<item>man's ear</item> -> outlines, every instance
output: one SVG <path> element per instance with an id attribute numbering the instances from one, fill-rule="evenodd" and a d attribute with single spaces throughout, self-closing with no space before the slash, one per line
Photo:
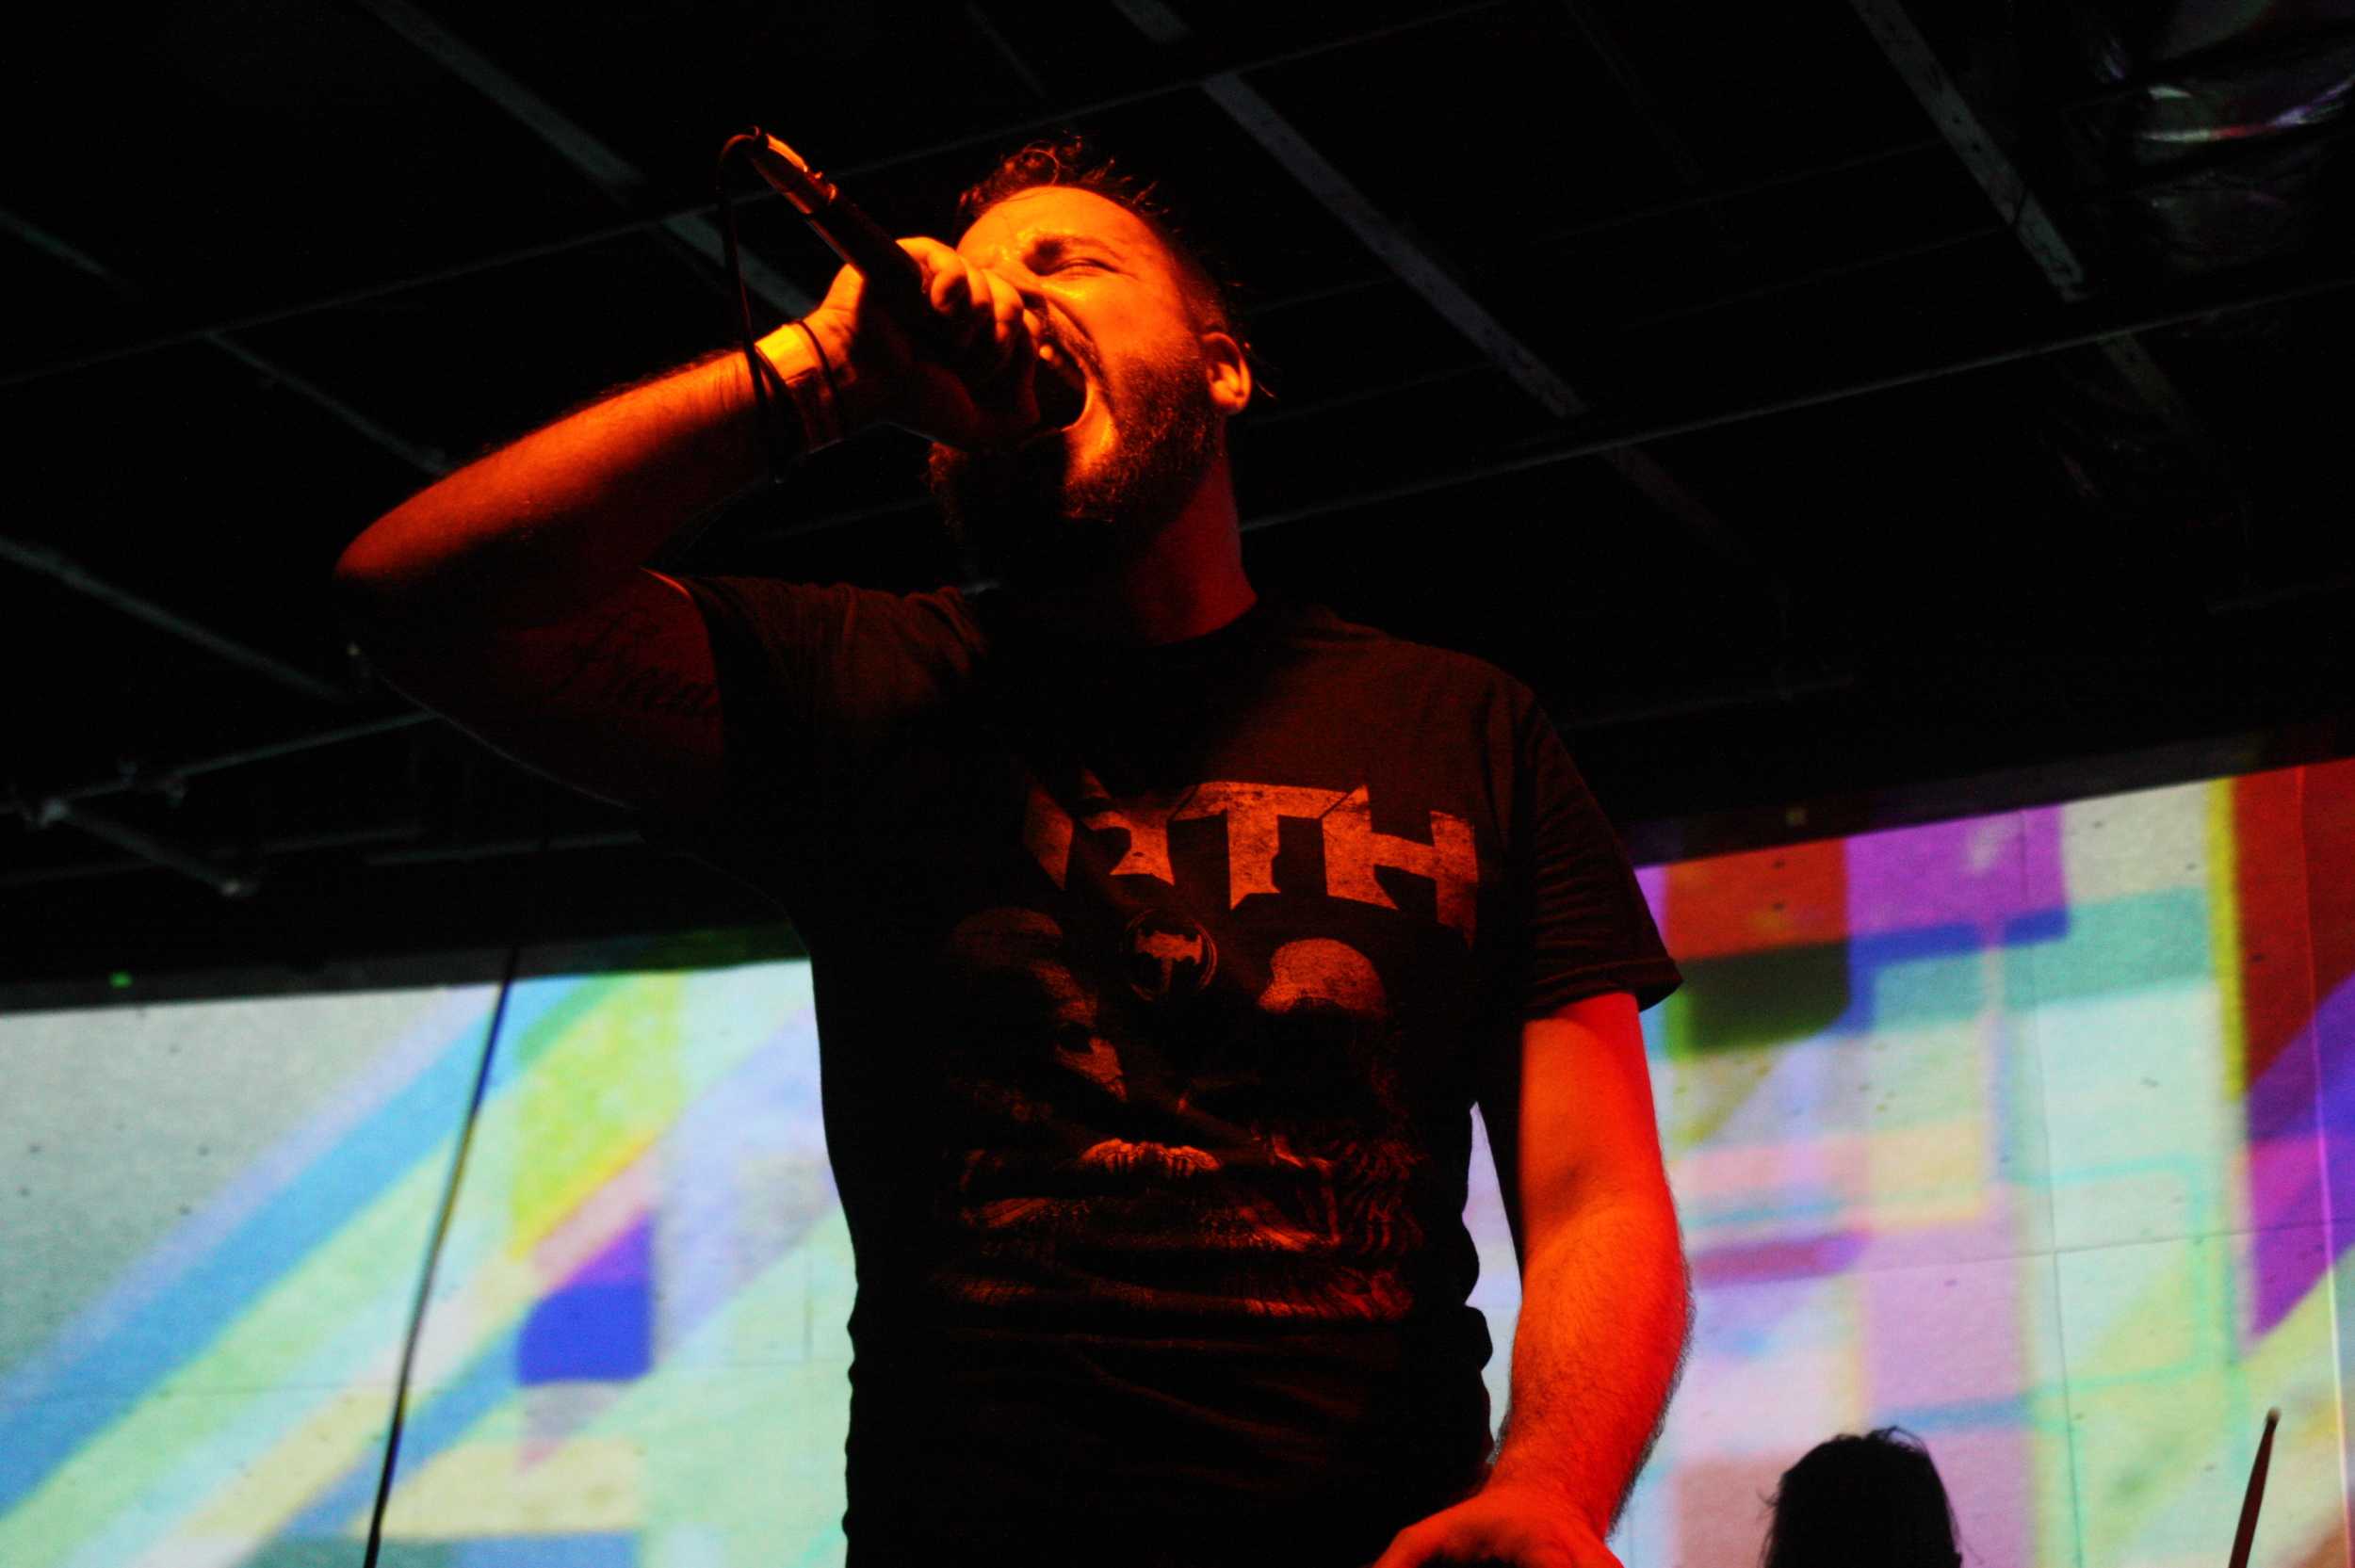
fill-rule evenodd
<path id="1" fill-rule="evenodd" d="M 1200 333 L 1203 362 L 1213 406 L 1228 417 L 1241 412 L 1247 405 L 1252 396 L 1253 382 L 1247 358 L 1240 343 L 1227 331 L 1213 330 Z"/>

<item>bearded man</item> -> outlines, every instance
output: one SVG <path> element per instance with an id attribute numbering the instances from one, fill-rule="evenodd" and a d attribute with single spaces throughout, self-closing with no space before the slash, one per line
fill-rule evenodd
<path id="1" fill-rule="evenodd" d="M 1491 666 L 1257 595 L 1245 573 L 1224 432 L 1254 384 L 1228 301 L 1145 190 L 1066 142 L 1025 148 L 968 194 L 957 246 L 909 238 L 937 330 L 911 334 L 870 307 L 847 269 L 814 314 L 764 338 L 804 450 L 886 423 L 930 438 L 932 486 L 990 590 L 909 593 L 654 573 L 640 565 L 691 520 L 750 488 L 770 461 L 746 364 L 722 356 L 609 399 L 453 474 L 381 520 L 346 551 L 337 582 L 361 636 L 397 685 L 515 757 L 641 815 L 652 832 L 774 893 L 815 962 L 828 1144 L 858 1262 L 846 1526 L 853 1565 L 933 1562 L 1612 1565 L 1604 1539 L 1656 1431 L 1681 1357 L 1688 1298 L 1636 1013 L 1678 983 L 1620 849 L 1528 690 Z M 1474 1251 L 1461 1220 L 1474 1102 L 1488 1126 L 1521 1266 L 1509 1423 L 1492 1463 Z M 1041 396 L 1079 412 L 1043 427 Z"/>

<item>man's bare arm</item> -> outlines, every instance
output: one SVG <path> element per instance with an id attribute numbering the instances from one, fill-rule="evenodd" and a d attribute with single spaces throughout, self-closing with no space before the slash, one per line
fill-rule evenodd
<path id="1" fill-rule="evenodd" d="M 1632 997 L 1617 993 L 1586 999 L 1522 1026 L 1518 1048 L 1493 1066 L 1480 1098 L 1521 1265 L 1522 1301 L 1512 1350 L 1511 1391 L 1503 1445 L 1486 1484 L 1476 1495 L 1402 1532 L 1377 1568 L 1489 1558 L 1526 1568 L 1606 1568 L 1616 1561 L 1602 1543 L 1657 1431 L 1681 1366 L 1690 1319 L 1689 1288 L 1672 1201 L 1663 1170 L 1642 1038 Z"/>
<path id="2" fill-rule="evenodd" d="M 452 473 L 379 520 L 347 548 L 335 571 L 338 600 L 358 639 L 391 683 L 512 755 L 592 793 L 631 805 L 694 805 L 717 793 L 723 764 L 716 672 L 701 616 L 684 589 L 642 566 L 681 529 L 755 484 L 771 462 L 743 356 L 719 355 L 598 402 Z M 929 240 L 903 241 L 925 270 L 941 331 L 923 345 L 862 307 L 859 275 L 845 269 L 806 324 L 778 329 L 757 346 L 792 386 L 774 410 L 788 457 L 802 441 L 801 405 L 828 398 L 843 432 L 890 421 L 955 444 L 990 444 L 1034 425 L 1032 320 L 1011 286 Z"/>
<path id="3" fill-rule="evenodd" d="M 444 477 L 380 519 L 345 550 L 334 574 L 340 598 L 362 629 L 387 636 L 544 624 L 577 612 L 618 589 L 687 524 L 743 493 L 764 470 L 748 366 L 740 353 L 718 355 L 607 398 L 492 453 Z M 815 372 L 798 329 L 771 335 L 761 347 L 789 375 Z M 798 444 L 800 424 L 789 402 L 777 424 Z"/>
<path id="4" fill-rule="evenodd" d="M 718 789 L 723 752 L 714 665 L 700 616 L 683 589 L 641 568 L 681 527 L 749 488 L 765 464 L 747 366 L 740 354 L 714 358 L 606 399 L 449 475 L 379 521 L 346 549 L 335 573 L 338 600 L 356 636 L 389 682 L 513 757 L 590 792 L 625 804 L 688 806 L 709 799 Z M 765 345 L 788 374 L 810 373 L 790 356 L 807 348 L 797 331 Z M 789 403 L 779 422 L 791 440 L 800 427 Z"/>
<path id="5" fill-rule="evenodd" d="M 1523 1300 L 1513 1349 L 1511 1396 L 1504 1439 L 1490 1483 L 1551 1485 L 1606 1532 L 1657 1431 L 1681 1365 L 1690 1318 L 1689 1287 L 1673 1202 L 1665 1175 L 1643 1040 L 1632 997 L 1616 993 L 1587 999 L 1523 1026 L 1517 1081 L 1494 1086 L 1483 1103 L 1492 1139 L 1500 1122 L 1512 1130 L 1493 1144 L 1521 1264 Z"/>

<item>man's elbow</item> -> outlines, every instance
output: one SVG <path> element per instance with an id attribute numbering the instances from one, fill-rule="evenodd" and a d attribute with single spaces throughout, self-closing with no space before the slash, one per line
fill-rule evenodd
<path id="1" fill-rule="evenodd" d="M 330 588 L 333 604 L 347 628 L 361 639 L 398 620 L 402 574 L 397 555 L 388 546 L 381 524 L 358 535 L 341 552 L 331 574 Z"/>
<path id="2" fill-rule="evenodd" d="M 1538 1270 L 1559 1260 L 1567 1267 L 1582 1267 L 1600 1251 L 1635 1265 L 1650 1262 L 1683 1278 L 1686 1269 L 1676 1205 L 1665 1179 L 1632 1178 L 1585 1189 L 1560 1204 L 1551 1217 L 1535 1226 L 1526 1272 Z"/>
<path id="3" fill-rule="evenodd" d="M 329 579 L 332 602 L 347 632 L 371 655 L 424 638 L 444 638 L 455 627 L 485 620 L 477 602 L 495 582 L 486 561 L 460 561 L 437 542 L 444 531 L 414 512 L 414 501 L 379 520 L 350 542 L 339 555 Z"/>

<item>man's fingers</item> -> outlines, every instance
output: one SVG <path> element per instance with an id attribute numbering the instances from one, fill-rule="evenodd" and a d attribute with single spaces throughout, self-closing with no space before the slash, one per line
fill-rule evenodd
<path id="1" fill-rule="evenodd" d="M 1623 1568 L 1600 1537 L 1582 1527 L 1569 1528 L 1551 1511 L 1537 1517 L 1481 1505 L 1477 1497 L 1414 1523 L 1400 1530 L 1369 1568 L 1437 1568 L 1441 1564 L 1502 1563 L 1517 1568 Z"/>
<path id="2" fill-rule="evenodd" d="M 910 247 L 926 269 L 926 299 L 938 323 L 934 350 L 952 371 L 977 384 L 1020 369 L 1027 373 L 1025 362 L 1035 353 L 1035 338 L 1021 296 L 1008 281 L 945 248 L 934 247 L 920 252 Z"/>
<path id="3" fill-rule="evenodd" d="M 897 378 L 898 392 L 885 417 L 934 439 L 966 449 L 994 449 L 1029 433 L 1036 421 L 1031 378 L 1035 375 L 1039 324 L 1012 283 L 935 240 L 914 235 L 898 241 L 918 267 L 927 317 L 917 331 L 886 329 L 877 335 L 889 348 L 880 366 Z M 837 280 L 838 305 L 869 320 L 855 273 L 847 267 Z"/>
<path id="4" fill-rule="evenodd" d="M 981 267 L 968 265 L 966 274 L 970 312 L 978 328 L 989 319 L 992 308 L 992 292 L 989 274 Z"/>
<path id="5" fill-rule="evenodd" d="M 1005 280 L 993 273 L 982 271 L 990 294 L 992 352 L 986 373 L 991 376 L 1031 374 L 1035 354 L 1035 337 L 1032 320 L 1018 292 Z"/>
<path id="6" fill-rule="evenodd" d="M 983 319 L 974 305 L 977 286 L 986 299 L 986 287 L 972 276 L 974 269 L 960 256 L 949 251 L 931 259 L 928 267 L 927 299 L 938 323 L 942 339 L 953 349 L 961 350 L 972 342 Z"/>
<path id="7" fill-rule="evenodd" d="M 943 315 L 943 296 L 955 280 L 961 277 L 966 264 L 955 251 L 936 240 L 922 235 L 899 238 L 898 244 L 917 264 L 926 302 L 935 315 Z"/>
<path id="8" fill-rule="evenodd" d="M 1031 351 L 1019 298 L 1006 281 L 984 268 L 969 265 L 966 273 L 966 297 L 961 305 L 964 328 L 951 348 L 952 367 L 974 386 L 985 385 L 1012 373 L 1019 357 Z"/>

